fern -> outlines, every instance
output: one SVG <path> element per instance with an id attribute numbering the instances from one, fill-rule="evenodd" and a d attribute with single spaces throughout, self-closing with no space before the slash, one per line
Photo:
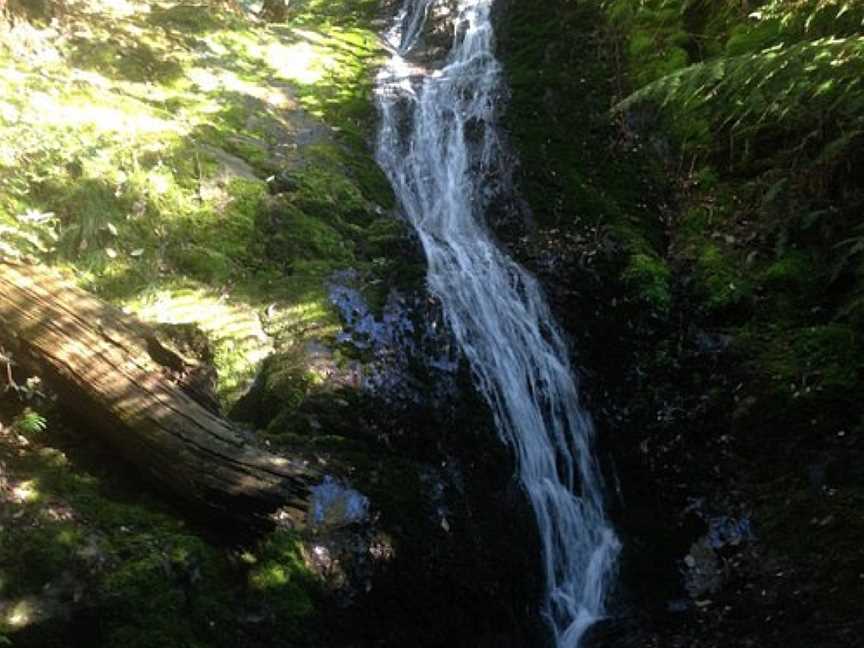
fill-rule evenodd
<path id="1" fill-rule="evenodd" d="M 689 117 L 700 116 L 712 124 L 715 136 L 721 130 L 736 138 L 750 138 L 767 131 L 803 132 L 821 138 L 819 129 L 829 127 L 840 135 L 829 142 L 832 157 L 853 144 L 864 125 L 864 36 L 844 38 L 823 38 L 732 57 L 721 57 L 684 68 L 647 85 L 615 106 L 614 111 L 624 111 L 641 102 L 653 101 L 663 109 Z"/>
<path id="2" fill-rule="evenodd" d="M 37 412 L 28 407 L 14 419 L 12 426 L 16 431 L 24 436 L 32 436 L 44 432 L 47 428 L 47 419 Z"/>
<path id="3" fill-rule="evenodd" d="M 773 21 L 777 23 L 781 32 L 787 35 L 806 34 L 812 37 L 832 35 L 837 36 L 849 36 L 860 30 L 864 23 L 864 8 L 859 0 L 796 0 L 792 2 L 788 0 L 770 0 L 750 16 L 759 21 Z"/>

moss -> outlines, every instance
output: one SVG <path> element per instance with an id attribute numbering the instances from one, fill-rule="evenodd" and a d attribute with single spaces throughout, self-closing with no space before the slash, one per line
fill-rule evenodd
<path id="1" fill-rule="evenodd" d="M 658 310 L 665 312 L 670 308 L 672 299 L 670 287 L 671 277 L 671 270 L 665 262 L 657 256 L 644 253 L 637 253 L 630 256 L 627 266 L 623 274 L 623 279 L 631 284 L 636 293 Z"/>
<path id="2" fill-rule="evenodd" d="M 70 588 L 68 598 L 83 596 L 83 602 L 99 620 L 100 645 L 218 647 L 236 646 L 238 639 L 238 618 L 245 609 L 268 611 L 267 629 L 293 645 L 315 645 L 316 621 L 313 600 L 319 589 L 304 565 L 296 536 L 278 532 L 243 550 L 253 568 L 238 566 L 233 547 L 210 544 L 133 482 L 117 476 L 125 473 L 103 456 L 93 454 L 74 433 L 55 426 L 34 436 L 27 446 L 11 447 L 7 436 L 0 440 L 0 458 L 14 484 L 24 476 L 37 496 L 0 511 L 4 532 L 0 537 L 0 592 L 6 600 L 50 596 L 52 589 Z M 77 639 L 64 633 L 64 625 L 56 620 L 45 625 L 42 645 L 68 645 Z M 76 448 L 74 457 L 40 444 L 37 438 L 67 441 Z M 92 463 L 93 473 L 83 466 Z"/>
<path id="3" fill-rule="evenodd" d="M 291 417 L 307 396 L 308 391 L 314 380 L 307 367 L 307 357 L 300 345 L 269 356 L 263 363 L 253 388 L 232 409 L 232 418 L 255 424 L 258 428 L 267 428 L 269 432 L 286 432 L 285 421 Z"/>
<path id="4" fill-rule="evenodd" d="M 740 261 L 733 255 L 727 253 L 718 245 L 710 242 L 702 248 L 696 261 L 696 272 L 703 290 L 705 303 L 708 308 L 715 311 L 727 311 L 738 307 L 747 306 L 748 302 L 752 295 L 752 285 L 750 281 L 741 271 Z"/>
<path id="5" fill-rule="evenodd" d="M 350 264 L 354 257 L 348 244 L 340 235 L 334 226 L 339 223 L 328 224 L 329 219 L 310 214 L 306 211 L 287 201 L 274 205 L 269 215 L 269 222 L 264 226 L 273 233 L 267 242 L 268 257 L 275 260 L 283 259 L 295 266 L 301 265 L 296 261 L 309 260 L 321 260 L 333 269 Z"/>
<path id="6" fill-rule="evenodd" d="M 819 285 L 820 273 L 818 266 L 812 256 L 805 251 L 797 250 L 791 250 L 777 259 L 761 272 L 761 280 L 769 289 L 794 291 L 803 297 L 809 294 Z"/>
<path id="7" fill-rule="evenodd" d="M 502 26 L 500 56 L 505 67 L 513 95 L 504 118 L 522 162 L 516 179 L 539 225 L 545 228 L 572 228 L 587 236 L 590 228 L 614 226 L 616 231 L 630 227 L 635 219 L 645 229 L 659 230 L 659 222 L 649 226 L 651 196 L 656 193 L 656 177 L 651 163 L 638 142 L 621 151 L 611 151 L 609 143 L 616 140 L 616 129 L 608 117 L 609 98 L 614 94 L 616 71 L 610 60 L 599 55 L 602 48 L 601 36 L 595 26 L 602 21 L 600 8 L 594 4 L 557 1 L 549 5 L 518 5 L 511 8 L 506 24 Z M 653 232 L 648 235 L 652 246 L 659 242 Z"/>
<path id="8" fill-rule="evenodd" d="M 268 536 L 259 548 L 258 555 L 248 576 L 250 587 L 254 590 L 266 592 L 280 591 L 283 595 L 284 607 L 278 612 L 284 612 L 296 617 L 306 616 L 313 611 L 313 603 L 308 594 L 310 586 L 310 575 L 305 565 L 302 555 L 302 545 L 297 535 L 284 531 L 277 531 Z"/>
<path id="9" fill-rule="evenodd" d="M 93 70 L 113 78 L 137 82 L 158 81 L 162 83 L 169 83 L 179 78 L 183 72 L 183 66 L 171 57 L 159 52 L 145 42 L 124 42 L 122 38 L 98 44 L 86 38 L 77 38 L 72 41 L 73 53 L 70 59 L 73 64 L 79 67 Z"/>
<path id="10" fill-rule="evenodd" d="M 222 13 L 217 7 L 209 6 L 205 12 L 200 6 L 192 5 L 158 6 L 153 6 L 147 16 L 147 22 L 153 25 L 181 32 L 192 33 L 200 33 L 215 30 L 231 21 L 231 16 Z"/>
<path id="11" fill-rule="evenodd" d="M 334 271 L 352 265 L 368 278 L 402 274 L 396 252 L 408 247 L 405 226 L 384 215 L 394 202 L 388 183 L 372 158 L 367 139 L 374 117 L 371 70 L 383 52 L 370 22 L 379 10 L 377 1 L 310 2 L 292 4 L 292 24 L 270 27 L 213 9 L 169 4 L 130 7 L 129 14 L 68 15 L 76 39 L 51 41 L 59 56 L 48 62 L 9 57 L 0 43 L 0 219 L 41 262 L 66 264 L 86 287 L 152 321 L 197 324 L 208 337 L 219 376 L 219 395 L 228 406 L 241 395 L 262 356 L 278 346 L 284 359 L 311 336 L 331 336 L 338 319 L 327 299 L 327 282 Z M 65 570 L 82 580 L 99 618 L 100 641 L 106 645 L 234 646 L 261 632 L 292 645 L 316 645 L 315 585 L 304 571 L 296 537 L 279 535 L 247 549 L 253 567 L 238 567 L 231 548 L 210 543 L 134 485 L 108 477 L 126 471 L 114 459 L 99 457 L 95 466 L 38 457 L 28 451 L 14 457 L 14 471 L 34 476 L 40 495 L 14 533 L 0 536 L 0 579 L 3 592 L 36 594 Z M 269 375 L 269 388 L 286 420 L 296 413 L 312 382 L 302 354 Z M 349 436 L 356 422 L 345 412 L 335 435 L 296 434 L 297 440 L 368 463 L 366 442 Z M 291 168 L 292 188 L 263 180 Z M 66 522 L 49 517 L 46 506 L 73 514 Z M 296 132 L 310 132 L 317 143 L 303 147 Z M 248 610 L 263 621 L 257 625 L 244 622 Z M 26 212 L 34 217 L 26 226 L 18 216 Z M 56 441 L 59 430 L 45 432 Z"/>
<path id="12" fill-rule="evenodd" d="M 830 324 L 800 328 L 782 332 L 774 331 L 773 339 L 767 342 L 759 352 L 762 365 L 779 389 L 789 392 L 796 398 L 831 398 L 851 395 L 860 383 L 864 362 L 860 361 L 861 333 L 848 325 Z"/>

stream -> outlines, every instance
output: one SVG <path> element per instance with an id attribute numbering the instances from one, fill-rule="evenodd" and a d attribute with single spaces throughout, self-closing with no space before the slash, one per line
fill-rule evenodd
<path id="1" fill-rule="evenodd" d="M 497 246 L 483 219 L 489 191 L 488 180 L 501 165 L 502 151 L 496 120 L 503 85 L 501 66 L 495 57 L 491 0 L 459 0 L 454 22 L 452 47 L 442 66 L 425 67 L 419 54 L 426 21 L 441 3 L 431 0 L 407 0 L 386 37 L 392 56 L 379 75 L 376 92 L 381 116 L 377 153 L 378 160 L 391 182 L 403 211 L 420 238 L 428 261 L 427 288 L 442 304 L 446 321 L 471 366 L 476 383 L 491 408 L 499 435 L 515 452 L 518 477 L 533 507 L 541 541 L 545 596 L 540 608 L 558 648 L 576 648 L 588 627 L 605 615 L 605 604 L 620 545 L 604 511 L 602 474 L 593 449 L 594 429 L 590 415 L 581 407 L 566 344 L 537 281 Z"/>

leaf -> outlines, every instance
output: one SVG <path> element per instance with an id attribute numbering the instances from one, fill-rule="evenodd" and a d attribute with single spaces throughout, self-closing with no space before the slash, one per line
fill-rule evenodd
<path id="1" fill-rule="evenodd" d="M 105 252 L 109 258 L 114 259 L 117 257 L 117 253 L 114 249 L 109 247 L 105 249 Z"/>
<path id="2" fill-rule="evenodd" d="M 109 232 L 112 236 L 117 237 L 118 235 L 118 231 L 116 227 L 116 226 L 109 222 L 106 226 Z"/>
<path id="3" fill-rule="evenodd" d="M 142 256 L 144 252 L 144 248 L 138 248 L 130 252 L 130 256 L 134 257 L 138 257 Z"/>

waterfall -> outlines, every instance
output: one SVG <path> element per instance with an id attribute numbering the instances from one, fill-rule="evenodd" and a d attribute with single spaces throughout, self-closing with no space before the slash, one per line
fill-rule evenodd
<path id="1" fill-rule="evenodd" d="M 377 149 L 378 161 L 390 179 L 401 206 L 419 236 L 428 260 L 428 288 L 440 300 L 448 324 L 471 366 L 477 384 L 490 406 L 500 437 L 514 449 L 519 479 L 535 511 L 541 542 L 546 594 L 541 611 L 552 630 L 557 648 L 576 648 L 587 627 L 604 615 L 604 600 L 620 545 L 604 513 L 601 471 L 592 448 L 594 432 L 590 416 L 581 408 L 566 345 L 536 280 L 498 248 L 483 221 L 490 179 L 500 168 L 502 157 L 495 116 L 502 90 L 501 66 L 494 56 L 494 35 L 490 15 L 492 0 L 458 0 L 452 48 L 443 66 L 429 70 L 414 60 L 427 17 L 439 0 L 407 0 L 387 37 L 392 56 L 378 78 L 377 93 L 381 119 Z"/>

